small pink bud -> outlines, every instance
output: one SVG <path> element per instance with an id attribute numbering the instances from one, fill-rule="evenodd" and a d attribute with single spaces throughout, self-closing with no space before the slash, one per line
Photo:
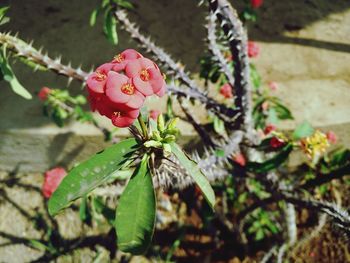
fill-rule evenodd
<path id="1" fill-rule="evenodd" d="M 46 101 L 48 97 L 48 96 L 51 92 L 51 89 L 47 87 L 42 87 L 38 94 L 39 99 L 43 101 Z"/>
<path id="2" fill-rule="evenodd" d="M 157 110 L 151 110 L 149 113 L 150 118 L 154 120 L 158 120 L 157 119 L 159 115 L 160 113 L 161 115 L 161 111 Z"/>
<path id="3" fill-rule="evenodd" d="M 268 83 L 268 85 L 271 91 L 276 91 L 278 88 L 278 84 L 276 82 L 272 81 Z"/>
<path id="4" fill-rule="evenodd" d="M 257 43 L 252 41 L 248 41 L 248 55 L 250 58 L 254 58 L 258 56 L 260 52 L 260 48 L 258 44 Z"/>
<path id="5" fill-rule="evenodd" d="M 230 84 L 227 83 L 225 84 L 222 86 L 221 86 L 220 90 L 220 94 L 224 96 L 226 98 L 231 98 L 233 97 L 232 88 Z"/>
<path id="6" fill-rule="evenodd" d="M 60 167 L 58 167 L 45 172 L 45 176 L 44 183 L 42 189 L 42 194 L 43 194 L 45 198 L 50 198 L 52 194 L 58 187 L 62 180 L 67 174 L 64 168 Z"/>
<path id="7" fill-rule="evenodd" d="M 263 0 L 251 0 L 251 6 L 254 8 L 258 8 L 263 4 Z"/>
<path id="8" fill-rule="evenodd" d="M 234 159 L 232 160 L 241 166 L 244 167 L 246 164 L 246 160 L 243 154 L 241 153 L 237 154 L 235 154 L 232 159 Z"/>
<path id="9" fill-rule="evenodd" d="M 266 101 L 264 102 L 263 102 L 261 106 L 263 111 L 265 111 L 266 112 L 269 108 L 269 103 L 270 102 Z"/>
<path id="10" fill-rule="evenodd" d="M 285 143 L 284 141 L 276 137 L 272 137 L 270 141 L 270 146 L 273 148 L 278 148 L 284 145 Z"/>
<path id="11" fill-rule="evenodd" d="M 330 143 L 335 144 L 337 142 L 337 138 L 336 134 L 332 131 L 330 131 L 326 133 L 327 139 Z"/>
<path id="12" fill-rule="evenodd" d="M 265 135 L 267 135 L 273 131 L 277 130 L 276 129 L 276 126 L 272 124 L 268 124 L 268 126 L 267 124 L 264 130 Z"/>

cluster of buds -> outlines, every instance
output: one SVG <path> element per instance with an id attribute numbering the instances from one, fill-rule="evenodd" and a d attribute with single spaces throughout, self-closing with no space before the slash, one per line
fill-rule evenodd
<path id="1" fill-rule="evenodd" d="M 165 156 L 169 156 L 171 152 L 171 148 L 170 143 L 174 142 L 176 141 L 176 137 L 178 136 L 180 132 L 178 128 L 176 127 L 178 120 L 178 118 L 170 119 L 166 124 L 164 121 L 163 115 L 159 114 L 157 118 L 157 123 L 156 123 L 152 120 L 150 120 L 151 133 L 150 136 L 146 142 L 144 142 L 144 146 L 147 148 L 151 148 L 162 149 Z"/>
<path id="2" fill-rule="evenodd" d="M 131 125 L 139 115 L 140 109 L 143 105 L 146 97 L 156 95 L 160 97 L 165 94 L 166 88 L 164 77 L 155 63 L 149 59 L 144 57 L 139 53 L 132 49 L 128 49 L 115 56 L 113 60 L 98 67 L 95 72 L 89 75 L 87 82 L 87 86 L 89 94 L 89 98 L 91 109 L 110 119 L 115 126 L 120 127 L 127 127 Z"/>

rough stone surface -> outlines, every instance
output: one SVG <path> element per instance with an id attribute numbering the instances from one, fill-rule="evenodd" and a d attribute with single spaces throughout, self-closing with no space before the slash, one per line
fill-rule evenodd
<path id="1" fill-rule="evenodd" d="M 350 80 L 348 72 L 350 71 L 350 29 L 348 25 L 350 21 L 349 1 L 344 0 L 333 3 L 324 0 L 306 1 L 298 0 L 286 3 L 269 0 L 265 2 L 259 13 L 259 23 L 249 27 L 250 37 L 260 43 L 262 51 L 260 56 L 254 60 L 266 83 L 272 80 L 278 82 L 280 87 L 276 94 L 282 98 L 291 109 L 295 117 L 295 121 L 282 123 L 281 128 L 289 129 L 307 118 L 314 126 L 325 127 L 349 122 Z M 20 169 L 30 169 L 34 171 L 41 171 L 59 162 L 69 166 L 102 148 L 104 144 L 100 133 L 92 127 L 82 126 L 68 127 L 62 130 L 55 127 L 41 114 L 42 106 L 38 99 L 27 101 L 13 94 L 5 82 L 1 80 L 2 94 L 0 98 L 0 168 L 10 170 L 18 164 Z M 44 46 L 54 58 L 62 53 L 64 63 L 71 61 L 73 65 L 82 64 L 86 70 L 107 60 L 119 51 L 127 47 L 137 47 L 127 34 L 119 29 L 120 46 L 111 47 L 102 35 L 102 18 L 97 19 L 97 25 L 91 28 L 88 24 L 90 11 L 97 5 L 98 1 L 42 1 L 36 0 L 26 1 L 12 0 L 10 10 L 11 22 L 3 28 L 17 33 L 25 40 L 35 39 L 34 47 Z M 195 71 L 199 69 L 198 61 L 205 49 L 204 7 L 197 7 L 196 1 L 179 0 L 175 1 L 134 1 L 137 12 L 130 12 L 131 19 L 139 23 L 142 32 L 149 34 L 161 46 L 190 69 Z M 31 69 L 17 62 L 14 69 L 22 83 L 34 94 L 44 85 L 56 88 L 65 88 L 67 79 L 49 72 L 32 73 Z M 158 100 L 149 102 L 150 108 L 163 108 L 165 103 Z M 69 89 L 74 93 L 79 93 L 80 83 L 73 83 Z M 194 130 L 185 125 L 183 129 L 189 134 Z M 239 10 L 244 6 L 237 2 Z M 22 152 L 21 158 L 16 154 Z"/>
<path id="2" fill-rule="evenodd" d="M 254 61 L 265 82 L 276 81 L 281 88 L 274 93 L 283 99 L 293 112 L 296 121 L 283 123 L 280 127 L 289 129 L 305 119 L 325 130 L 333 129 L 340 139 L 340 143 L 350 147 L 350 109 L 349 105 L 350 97 L 350 2 L 346 0 L 329 1 L 325 0 L 300 0 L 288 1 L 266 0 L 259 13 L 259 23 L 249 27 L 250 37 L 261 45 L 261 55 Z M 62 129 L 55 128 L 42 114 L 42 105 L 38 99 L 27 101 L 13 94 L 6 82 L 0 80 L 0 170 L 43 171 L 58 164 L 70 167 L 106 146 L 100 133 L 93 127 L 74 124 Z M 34 47 L 44 46 L 52 58 L 62 54 L 64 64 L 70 61 L 75 67 L 81 63 L 85 70 L 102 63 L 124 48 L 136 46 L 123 31 L 119 30 L 120 45 L 112 48 L 102 34 L 102 18 L 98 19 L 96 27 L 91 28 L 88 24 L 89 14 L 99 1 L 84 1 L 80 0 L 64 1 L 49 0 L 45 1 L 35 0 L 26 1 L 12 0 L 10 12 L 11 22 L 1 29 L 19 32 L 19 36 L 25 40 L 35 39 Z M 138 11 L 130 13 L 131 19 L 140 23 L 141 31 L 147 34 L 195 73 L 199 68 L 198 60 L 205 50 L 204 8 L 196 9 L 197 1 L 179 0 L 173 1 L 143 0 L 134 2 Z M 2 183 L 0 201 L 0 262 L 26 262 L 39 258 L 42 252 L 5 237 L 3 233 L 22 238 L 42 238 L 43 232 L 36 229 L 28 219 L 40 212 L 44 213 L 43 199 L 38 191 L 42 181 L 42 173 L 28 175 L 23 174 L 20 182 L 25 185 L 33 185 L 37 188 L 21 187 L 17 181 L 8 181 L 8 174 L 1 174 L 0 179 Z M 49 72 L 34 73 L 27 67 L 18 62 L 13 67 L 20 81 L 34 94 L 43 86 L 62 88 L 66 87 L 67 79 Z M 68 211 L 66 217 L 59 218 L 61 230 L 68 239 L 81 235 L 82 228 L 76 216 Z M 91 262 L 97 254 L 93 251 L 85 249 L 59 258 L 57 262 Z M 70 89 L 73 93 L 80 93 L 81 84 L 72 82 Z M 152 101 L 149 108 L 164 108 L 164 102 Z M 188 139 L 193 132 L 189 126 L 181 126 Z M 294 164 L 301 161 L 299 157 L 290 161 Z M 120 131 L 120 137 L 126 136 L 126 131 Z"/>

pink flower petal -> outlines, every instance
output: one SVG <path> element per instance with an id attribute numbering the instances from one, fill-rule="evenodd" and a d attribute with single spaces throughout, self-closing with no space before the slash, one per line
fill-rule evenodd
<path id="1" fill-rule="evenodd" d="M 137 109 L 141 108 L 144 102 L 145 98 L 140 92 L 136 91 L 135 92 L 131 97 L 129 101 L 129 102 L 126 103 L 126 107 L 127 106 L 131 109 Z"/>
<path id="2" fill-rule="evenodd" d="M 127 103 L 130 99 L 130 95 L 126 94 L 121 91 L 121 87 L 125 84 L 128 83 L 128 78 L 124 75 L 111 71 L 108 75 L 106 89 L 106 94 L 107 96 L 112 102 L 117 103 Z"/>
<path id="3" fill-rule="evenodd" d="M 166 92 L 166 85 L 164 83 L 163 87 L 155 94 L 159 97 L 163 97 Z"/>
<path id="4" fill-rule="evenodd" d="M 122 113 L 112 116 L 111 120 L 114 126 L 122 128 L 127 127 L 129 127 L 135 120 L 134 118 L 130 118 L 130 117 L 124 115 L 124 113 Z"/>
<path id="5" fill-rule="evenodd" d="M 101 65 L 95 70 L 95 72 L 99 72 L 98 71 L 107 75 L 110 70 L 111 70 L 114 65 L 111 63 L 105 63 Z"/>
<path id="6" fill-rule="evenodd" d="M 144 95 L 146 96 L 150 96 L 154 94 L 153 89 L 150 82 L 148 81 L 143 81 L 140 77 L 139 75 L 138 75 L 133 78 L 133 83 L 136 89 Z"/>
<path id="7" fill-rule="evenodd" d="M 140 111 L 141 110 L 137 109 L 135 110 L 131 110 L 127 112 L 127 116 L 131 118 L 135 118 L 134 119 L 138 118 Z"/>
<path id="8" fill-rule="evenodd" d="M 142 66 L 143 69 L 153 68 L 157 67 L 155 68 L 158 68 L 155 63 L 151 60 L 147 58 L 143 58 L 145 57 L 138 59 L 138 60 Z"/>
<path id="9" fill-rule="evenodd" d="M 143 57 L 140 53 L 133 49 L 127 49 L 125 50 L 120 54 L 123 55 L 125 60 L 137 59 Z"/>
<path id="10" fill-rule="evenodd" d="M 87 80 L 86 82 L 88 89 L 94 92 L 99 93 L 104 93 L 105 83 L 106 85 L 106 79 L 102 79 L 101 76 L 94 72 L 89 75 Z"/>
<path id="11" fill-rule="evenodd" d="M 150 80 L 149 81 L 152 87 L 154 93 L 156 93 L 165 85 L 165 81 L 163 76 L 160 71 L 154 68 L 150 68 L 149 70 L 148 68 L 148 72 L 150 76 Z"/>
<path id="12" fill-rule="evenodd" d="M 125 68 L 125 72 L 127 76 L 131 78 L 135 76 L 139 75 L 139 74 L 142 69 L 142 65 L 139 58 L 134 60 L 130 60 L 127 64 Z"/>

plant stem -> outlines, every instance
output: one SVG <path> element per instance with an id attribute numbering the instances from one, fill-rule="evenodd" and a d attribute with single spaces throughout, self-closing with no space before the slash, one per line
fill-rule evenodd
<path id="1" fill-rule="evenodd" d="M 142 114 L 140 113 L 138 117 L 138 121 L 140 125 L 143 135 L 144 139 L 148 140 L 148 131 L 146 126 L 142 118 Z"/>

